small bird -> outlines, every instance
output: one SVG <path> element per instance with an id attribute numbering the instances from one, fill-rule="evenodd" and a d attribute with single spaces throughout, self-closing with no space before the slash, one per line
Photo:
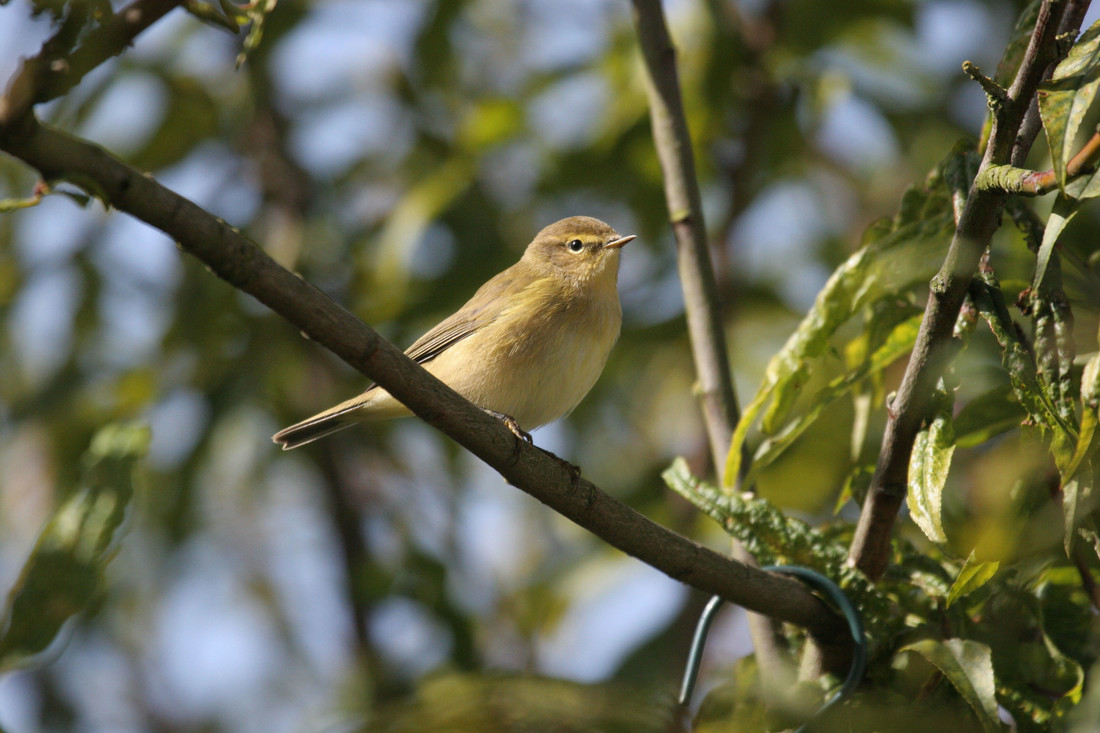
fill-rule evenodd
<path id="1" fill-rule="evenodd" d="M 471 402 L 503 420 L 516 435 L 530 439 L 520 427 L 535 429 L 571 412 L 594 385 L 621 330 L 621 309 L 617 288 L 617 274 L 621 248 L 636 236 L 620 236 L 611 226 L 595 218 L 579 216 L 563 219 L 540 230 L 519 261 L 484 284 L 465 305 L 419 339 L 404 353 Z M 364 393 L 276 433 L 272 440 L 288 451 L 356 423 L 412 415 L 408 409 L 381 387 L 372 385 Z"/>

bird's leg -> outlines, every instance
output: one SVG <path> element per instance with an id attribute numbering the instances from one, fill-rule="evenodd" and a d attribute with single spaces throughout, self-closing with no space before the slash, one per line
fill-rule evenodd
<path id="1" fill-rule="evenodd" d="M 533 440 L 530 434 L 523 430 L 515 419 L 509 415 L 485 408 L 482 408 L 485 412 L 503 422 L 514 435 L 528 443 L 533 445 Z"/>

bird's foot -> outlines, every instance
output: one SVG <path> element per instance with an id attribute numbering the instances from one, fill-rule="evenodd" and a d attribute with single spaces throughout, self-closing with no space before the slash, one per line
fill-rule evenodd
<path id="1" fill-rule="evenodd" d="M 515 436 L 530 444 L 533 444 L 533 440 L 530 434 L 523 430 L 514 418 L 506 414 L 483 408 L 485 412 L 502 421 Z"/>

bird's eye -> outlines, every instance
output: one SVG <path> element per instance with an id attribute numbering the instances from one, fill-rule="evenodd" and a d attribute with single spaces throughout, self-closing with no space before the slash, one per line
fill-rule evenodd
<path id="1" fill-rule="evenodd" d="M 569 242 L 567 246 L 568 246 L 569 250 L 575 253 L 582 251 L 584 247 L 583 243 L 578 239 L 574 239 Z"/>

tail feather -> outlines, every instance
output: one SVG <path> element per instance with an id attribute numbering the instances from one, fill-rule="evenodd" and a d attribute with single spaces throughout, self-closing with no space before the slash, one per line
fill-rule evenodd
<path id="1" fill-rule="evenodd" d="M 347 407 L 340 406 L 329 411 L 324 412 L 281 430 L 272 437 L 273 442 L 280 444 L 283 450 L 290 450 L 306 444 L 348 427 L 360 421 L 355 417 L 348 414 L 359 410 L 363 405 L 362 400 Z"/>

